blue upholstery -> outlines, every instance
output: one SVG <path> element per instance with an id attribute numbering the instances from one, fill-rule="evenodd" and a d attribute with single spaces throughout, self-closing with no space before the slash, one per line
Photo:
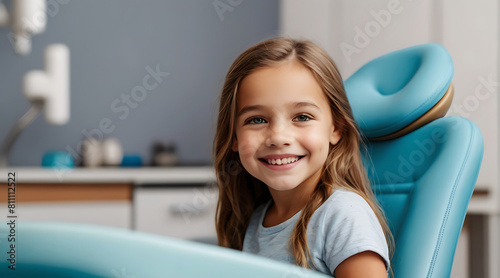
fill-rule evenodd
<path id="1" fill-rule="evenodd" d="M 414 131 L 401 137 L 386 141 L 368 142 L 367 151 L 364 162 L 375 193 L 388 219 L 389 225 L 395 239 L 395 254 L 391 260 L 395 277 L 450 277 L 454 254 L 467 209 L 479 171 L 483 153 L 483 144 L 481 132 L 474 123 L 467 119 L 459 117 L 447 117 L 434 120 Z M 390 53 L 373 60 L 357 71 L 345 83 L 349 100 L 353 108 L 353 112 L 363 134 L 367 137 L 377 137 L 386 135 L 401 129 L 423 115 L 438 102 L 450 85 L 453 66 L 449 55 L 442 46 L 435 44 L 425 44 Z"/>
<path id="2" fill-rule="evenodd" d="M 314 271 L 235 250 L 207 244 L 178 239 L 164 237 L 121 229 L 71 223 L 20 222 L 16 228 L 16 270 L 10 270 L 6 261 L 7 243 L 6 236 L 1 239 L 0 245 L 2 253 L 0 263 L 0 277 L 74 278 L 103 277 L 141 278 L 168 277 L 242 277 L 253 278 L 257 277 L 296 278 L 304 277 L 313 278 L 329 277 Z M 1 226 L 2 235 L 5 235 L 5 224 Z"/>
<path id="3" fill-rule="evenodd" d="M 450 277 L 455 249 L 478 174 L 483 153 L 482 136 L 477 126 L 469 120 L 458 117 L 447 117 L 436 120 L 406 136 L 389 141 L 370 143 L 369 150 L 373 166 L 369 168 L 370 178 L 374 184 L 374 190 L 389 220 L 389 225 L 395 237 L 395 254 L 391 261 L 394 268 L 395 277 Z"/>
<path id="4" fill-rule="evenodd" d="M 453 75 L 453 64 L 450 56 L 444 47 L 438 44 L 423 44 L 390 53 L 372 60 L 362 67 L 345 82 L 345 87 L 356 121 L 366 136 L 370 138 L 390 134 L 410 124 L 428 111 L 442 98 L 449 86 Z"/>

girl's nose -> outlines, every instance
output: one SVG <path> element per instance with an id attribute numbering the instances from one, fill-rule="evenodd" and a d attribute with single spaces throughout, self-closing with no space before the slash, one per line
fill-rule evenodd
<path id="1" fill-rule="evenodd" d="M 268 147 L 274 147 L 272 146 L 279 147 L 289 145 L 291 144 L 292 140 L 292 135 L 289 129 L 283 124 L 272 124 L 269 128 L 268 133 L 265 144 Z"/>

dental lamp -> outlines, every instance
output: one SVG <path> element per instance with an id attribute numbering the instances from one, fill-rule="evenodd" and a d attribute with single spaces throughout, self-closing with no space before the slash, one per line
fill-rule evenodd
<path id="1" fill-rule="evenodd" d="M 38 115 L 45 105 L 45 118 L 48 123 L 56 125 L 62 125 L 68 122 L 70 113 L 70 102 L 69 98 L 70 90 L 70 70 L 69 66 L 70 56 L 68 47 L 63 44 L 51 44 L 45 50 L 45 70 L 36 70 L 26 73 L 23 80 L 23 91 L 24 95 L 32 104 L 31 108 L 19 120 L 10 130 L 0 148 L 0 167 L 6 167 L 7 165 L 9 151 L 18 136 Z"/>
<path id="2" fill-rule="evenodd" d="M 46 26 L 47 20 L 46 8 L 47 6 L 46 0 L 12 0 L 12 10 L 10 15 L 3 3 L 0 3 L 0 27 L 12 27 L 12 33 L 9 34 L 9 37 L 16 53 L 20 55 L 28 55 L 31 51 L 31 35 L 38 34 L 44 31 Z"/>

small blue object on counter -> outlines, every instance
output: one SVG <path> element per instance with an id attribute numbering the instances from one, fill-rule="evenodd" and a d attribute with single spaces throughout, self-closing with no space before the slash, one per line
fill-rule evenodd
<path id="1" fill-rule="evenodd" d="M 45 153 L 42 159 L 42 167 L 55 168 L 74 168 L 74 160 L 72 156 L 68 152 L 60 151 L 50 151 L 46 153 Z"/>
<path id="2" fill-rule="evenodd" d="M 122 161 L 121 166 L 124 167 L 141 167 L 142 165 L 142 159 L 140 155 L 124 155 Z"/>

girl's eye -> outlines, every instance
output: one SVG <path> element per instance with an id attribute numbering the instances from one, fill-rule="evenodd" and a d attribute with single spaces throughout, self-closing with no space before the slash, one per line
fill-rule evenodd
<path id="1" fill-rule="evenodd" d="M 295 118 L 299 120 L 297 121 L 307 121 L 311 119 L 312 118 L 307 115 L 303 114 L 298 116 Z"/>
<path id="2" fill-rule="evenodd" d="M 248 123 L 257 124 L 264 123 L 264 122 L 263 118 L 252 118 L 254 119 L 250 119 L 248 122 Z"/>

